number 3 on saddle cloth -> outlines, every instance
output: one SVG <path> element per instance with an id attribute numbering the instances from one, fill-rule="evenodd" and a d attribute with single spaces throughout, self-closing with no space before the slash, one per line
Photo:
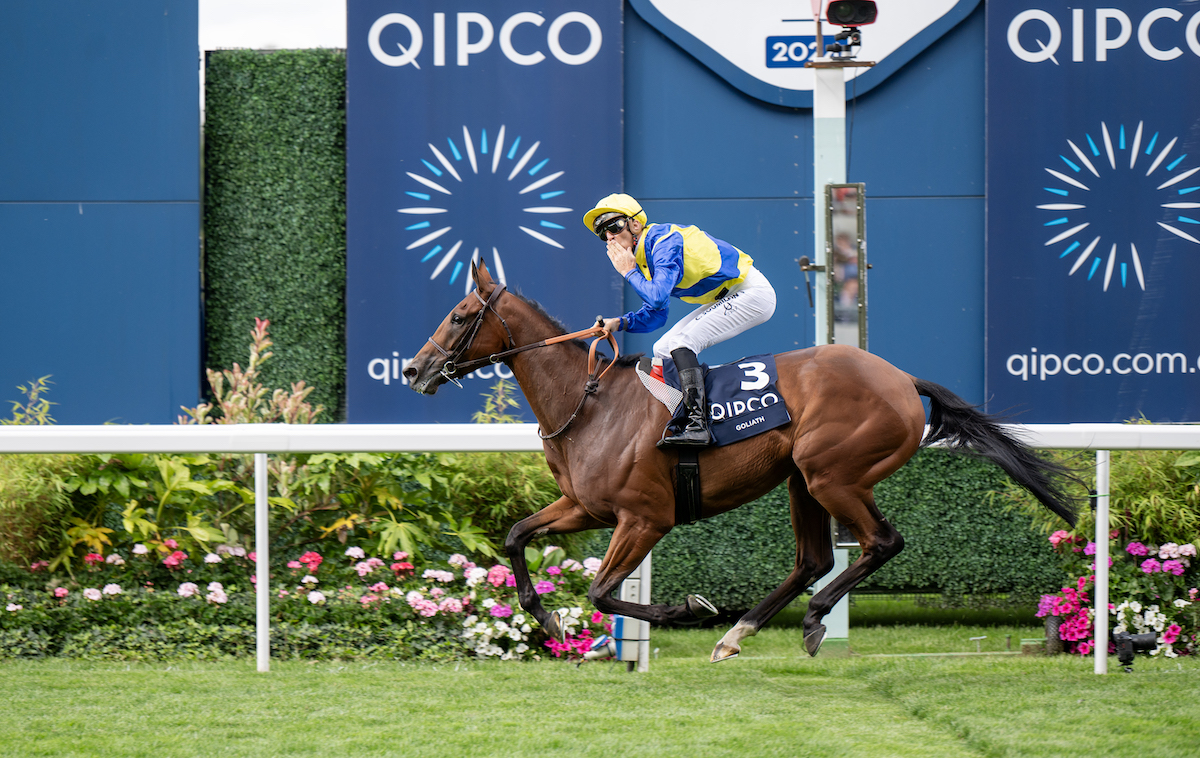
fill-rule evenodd
<path id="1" fill-rule="evenodd" d="M 709 426 L 716 446 L 731 444 L 790 422 L 790 415 L 775 388 L 777 376 L 774 355 L 756 355 L 727 364 L 711 367 L 704 364 Z M 671 358 L 663 360 L 663 382 L 651 376 L 651 360 L 643 357 L 637 366 L 638 377 L 646 388 L 673 413 L 671 425 L 687 422 L 678 373 Z"/>

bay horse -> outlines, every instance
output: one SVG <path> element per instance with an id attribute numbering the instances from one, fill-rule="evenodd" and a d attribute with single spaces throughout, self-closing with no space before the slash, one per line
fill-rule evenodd
<path id="1" fill-rule="evenodd" d="M 1044 458 L 1006 433 L 998 422 L 940 385 L 913 377 L 868 352 L 847 345 L 827 345 L 777 354 L 777 390 L 790 412 L 791 422 L 731 445 L 700 449 L 702 518 L 710 518 L 758 498 L 787 480 L 796 546 L 795 566 L 783 583 L 737 622 L 714 647 L 712 663 L 737 656 L 741 643 L 834 566 L 830 518 L 847 526 L 862 547 L 862 556 L 811 599 L 803 623 L 805 649 L 815 657 L 825 636 L 824 616 L 846 594 L 903 549 L 904 539 L 875 506 L 873 487 L 901 467 L 921 447 L 937 441 L 993 461 L 1055 514 L 1074 525 L 1076 506 L 1053 477 L 1070 471 Z M 562 621 L 543 607 L 529 576 L 524 550 L 533 538 L 612 526 L 615 532 L 587 596 L 598 610 L 656 623 L 696 623 L 718 611 L 699 595 L 689 595 L 684 605 L 642 605 L 615 599 L 612 594 L 675 523 L 675 470 L 679 452 L 655 446 L 671 414 L 644 387 L 628 360 L 610 362 L 599 379 L 591 369 L 587 345 L 560 335 L 566 330 L 535 304 L 495 283 L 485 265 L 471 267 L 475 288 L 449 313 L 403 373 L 412 389 L 426 395 L 483 364 L 504 361 L 511 369 L 537 420 L 547 462 L 563 496 L 512 527 L 505 542 L 522 605 L 552 637 L 563 639 Z M 921 395 L 930 399 L 929 435 Z M 591 333 L 609 337 L 598 325 Z"/>

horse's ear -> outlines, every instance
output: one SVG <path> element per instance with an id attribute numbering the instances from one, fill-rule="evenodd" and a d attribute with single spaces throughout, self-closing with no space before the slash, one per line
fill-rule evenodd
<path id="1" fill-rule="evenodd" d="M 490 290 L 494 286 L 494 282 L 486 266 L 486 263 L 481 260 L 477 263 L 473 260 L 472 262 L 471 275 L 481 293 L 486 289 Z"/>

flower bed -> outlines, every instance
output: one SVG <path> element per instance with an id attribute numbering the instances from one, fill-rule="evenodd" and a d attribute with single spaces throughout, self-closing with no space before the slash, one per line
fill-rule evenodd
<path id="1" fill-rule="evenodd" d="M 530 561 L 533 582 L 547 609 L 562 611 L 568 632 L 565 643 L 550 640 L 518 604 L 514 576 L 506 565 L 478 566 L 462 554 L 417 568 L 405 552 L 395 552 L 387 560 L 351 546 L 343 554 L 329 557 L 308 550 L 272 570 L 272 656 L 279 658 L 377 658 L 449 660 L 476 658 L 531 660 L 549 657 L 579 658 L 597 634 L 611 629 L 611 621 L 588 606 L 585 592 L 600 562 L 592 557 L 582 563 L 566 558 L 561 548 L 549 547 Z M 192 556 L 168 540 L 152 549 L 138 543 L 128 556 L 88 554 L 83 571 L 74 577 L 48 573 L 46 562 L 35 563 L 23 577 L 8 571 L 1 587 L 7 608 L 0 616 L 0 658 L 57 656 L 106 659 L 215 658 L 253 655 L 255 622 L 255 555 L 237 547 L 222 546 L 204 556 Z"/>
<path id="2" fill-rule="evenodd" d="M 1193 563 L 1198 551 L 1194 543 L 1151 545 L 1132 540 L 1122 549 L 1110 550 L 1110 601 L 1108 611 L 1114 617 L 1111 626 L 1114 633 L 1155 633 L 1157 645 L 1149 654 L 1169 657 L 1196 654 L 1200 645 L 1199 573 Z M 1043 596 L 1037 613 L 1038 617 L 1055 616 L 1060 619 L 1059 632 L 1065 652 L 1087 655 L 1095 650 L 1094 625 L 1095 612 L 1090 595 L 1095 583 L 1095 543 L 1061 530 L 1050 535 L 1050 542 L 1068 566 L 1072 581 L 1057 594 Z M 1110 653 L 1116 652 L 1111 640 L 1107 645 Z M 1115 540 L 1120 534 L 1114 529 L 1110 537 Z"/>

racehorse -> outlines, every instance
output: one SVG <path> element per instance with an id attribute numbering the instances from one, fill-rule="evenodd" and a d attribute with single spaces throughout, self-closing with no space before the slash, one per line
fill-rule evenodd
<path id="1" fill-rule="evenodd" d="M 944 440 L 949 447 L 990 459 L 1058 516 L 1074 525 L 1075 505 L 1054 478 L 1070 471 L 1038 455 L 1005 432 L 999 423 L 942 386 L 909 375 L 876 356 L 852 346 L 828 345 L 777 354 L 777 390 L 790 412 L 791 422 L 739 442 L 700 450 L 702 519 L 716 516 L 762 496 L 787 479 L 796 548 L 795 566 L 783 583 L 737 622 L 714 647 L 713 663 L 737 656 L 741 643 L 834 566 L 830 517 L 847 526 L 862 547 L 862 556 L 812 598 L 803 622 L 805 650 L 815 656 L 826 634 L 822 619 L 844 595 L 903 549 L 904 539 L 875 506 L 873 487 L 901 467 L 921 446 Z M 403 373 L 413 390 L 427 395 L 481 365 L 504 361 L 511 369 L 537 419 L 548 464 L 563 496 L 513 527 L 505 542 L 522 606 L 556 639 L 564 636 L 562 619 L 544 609 L 529 577 L 524 550 L 532 538 L 612 526 L 614 534 L 587 596 L 598 610 L 659 623 L 696 623 L 718 611 L 699 595 L 689 595 L 683 605 L 637 604 L 614 599 L 613 592 L 675 524 L 675 469 L 679 452 L 655 447 L 670 412 L 645 389 L 628 359 L 609 362 L 598 377 L 594 341 L 591 351 L 537 305 L 494 282 L 485 265 L 471 265 L 476 288 L 449 313 Z M 929 435 L 921 396 L 930 398 Z M 587 334 L 610 338 L 599 325 Z"/>

